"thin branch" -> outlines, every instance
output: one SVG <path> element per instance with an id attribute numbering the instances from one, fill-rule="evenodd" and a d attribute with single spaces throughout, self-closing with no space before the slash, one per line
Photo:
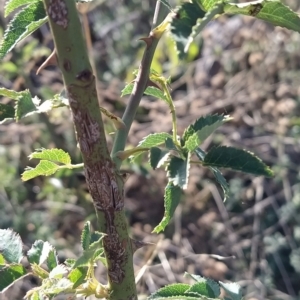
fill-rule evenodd
<path id="1" fill-rule="evenodd" d="M 122 161 L 117 157 L 116 158 L 116 153 L 125 149 L 126 142 L 131 125 L 135 117 L 136 112 L 148 82 L 151 63 L 158 43 L 159 41 L 159 37 L 151 37 L 151 43 L 147 44 L 141 63 L 139 68 L 139 72 L 131 95 L 127 106 L 122 119 L 125 124 L 125 128 L 117 131 L 111 155 L 118 168 L 120 167 Z M 166 7 L 159 1 L 157 1 L 155 12 L 153 25 L 152 28 L 154 28 L 160 24 L 166 16 L 168 11 Z"/>

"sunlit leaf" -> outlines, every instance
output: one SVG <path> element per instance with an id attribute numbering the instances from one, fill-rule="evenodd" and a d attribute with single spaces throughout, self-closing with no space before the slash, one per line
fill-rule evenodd
<path id="1" fill-rule="evenodd" d="M 40 1 L 41 0 L 10 0 L 6 1 L 4 9 L 4 17 L 6 17 L 15 10 L 20 7 L 25 5 L 32 4 L 32 3 Z"/>
<path id="2" fill-rule="evenodd" d="M 230 296 L 230 299 L 235 300 L 240 300 L 243 298 L 242 295 L 241 286 L 234 282 L 235 283 L 224 283 L 220 281 L 219 282 L 220 286 L 224 289 L 227 295 Z"/>
<path id="3" fill-rule="evenodd" d="M 36 159 L 42 159 L 60 163 L 65 164 L 71 164 L 71 159 L 69 154 L 61 149 L 58 149 L 55 148 L 51 149 L 37 149 L 37 151 L 29 155 L 30 160 L 31 159 L 35 158 Z"/>
<path id="4" fill-rule="evenodd" d="M 257 18 L 269 22 L 275 26 L 279 26 L 299 32 L 300 32 L 300 16 L 295 12 L 291 10 L 288 6 L 284 5 L 281 1 L 267 0 L 263 0 L 259 1 L 253 1 L 245 3 L 229 3 L 224 6 L 225 13 L 236 14 L 242 14 L 256 17 Z"/>
<path id="5" fill-rule="evenodd" d="M 10 22 L 6 30 L 3 38 L 0 45 L 0 60 L 10 51 L 14 48 L 17 43 L 22 40 L 28 36 L 45 23 L 47 20 L 43 3 L 42 1 L 38 1 L 31 4 L 24 8 L 18 13 L 14 17 Z"/>
<path id="6" fill-rule="evenodd" d="M 23 252 L 22 250 L 23 246 L 22 241 L 19 235 L 13 231 L 9 229 L 0 229 L 0 252 L 7 263 L 19 263 L 21 260 L 23 256 Z"/>
<path id="7" fill-rule="evenodd" d="M 53 246 L 48 242 L 45 242 L 41 240 L 36 240 L 38 241 L 35 241 L 31 248 L 27 253 L 27 255 L 29 262 L 33 264 L 34 263 L 38 265 L 40 265 L 46 261 L 50 253 L 50 252 L 54 250 Z"/>
<path id="8" fill-rule="evenodd" d="M 81 234 L 81 245 L 83 249 L 83 250 L 87 250 L 90 244 L 91 238 L 91 232 L 90 223 L 88 220 L 85 224 Z"/>
<path id="9" fill-rule="evenodd" d="M 41 160 L 38 165 L 34 168 L 27 168 L 22 175 L 22 180 L 25 181 L 29 180 L 38 176 L 48 176 L 54 174 L 59 168 L 60 167 L 56 164 L 50 161 L 45 160 Z"/>

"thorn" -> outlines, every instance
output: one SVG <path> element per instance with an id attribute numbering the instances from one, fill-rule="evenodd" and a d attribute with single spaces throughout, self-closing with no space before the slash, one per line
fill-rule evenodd
<path id="1" fill-rule="evenodd" d="M 55 65 L 56 67 L 57 63 L 56 50 L 54 49 L 53 51 L 40 67 L 38 69 L 36 72 L 36 76 L 37 75 L 46 67 L 51 65 Z"/>
<path id="2" fill-rule="evenodd" d="M 131 240 L 131 243 L 133 251 L 134 252 L 138 249 L 143 247 L 146 246 L 150 245 L 154 245 L 154 243 L 139 241 L 133 239 L 129 239 Z"/>
<path id="3" fill-rule="evenodd" d="M 161 90 L 162 90 L 160 86 L 154 82 L 152 80 L 148 79 L 147 87 L 150 86 L 155 87 Z"/>
<path id="4" fill-rule="evenodd" d="M 145 42 L 147 46 L 148 49 L 152 44 L 153 40 L 153 38 L 154 37 L 150 36 L 145 38 L 141 38 L 138 40 L 141 40 Z"/>

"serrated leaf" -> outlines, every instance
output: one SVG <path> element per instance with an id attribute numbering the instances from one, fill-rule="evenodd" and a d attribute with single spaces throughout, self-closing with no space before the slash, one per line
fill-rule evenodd
<path id="1" fill-rule="evenodd" d="M 158 146 L 164 143 L 167 138 L 171 138 L 172 140 L 172 136 L 170 134 L 163 132 L 159 133 L 157 133 L 151 134 L 147 136 L 141 141 L 139 142 L 138 147 L 145 148 L 149 148 Z M 132 161 L 134 161 L 143 153 L 137 152 L 133 155 Z"/>
<path id="2" fill-rule="evenodd" d="M 211 279 L 203 277 L 199 275 L 192 274 L 185 272 L 184 277 L 190 277 L 198 283 L 203 283 L 203 282 L 208 285 L 213 293 L 210 297 L 218 297 L 220 294 L 220 288 L 219 284 L 215 281 Z"/>
<path id="3" fill-rule="evenodd" d="M 172 182 L 175 186 L 179 186 L 182 189 L 186 189 L 188 185 L 189 174 L 190 164 L 190 154 L 188 154 L 188 157 L 184 160 L 180 158 L 174 156 L 172 157 L 171 158 L 167 167 L 167 172 L 168 170 L 167 177 L 168 177 L 170 182 Z"/>
<path id="4" fill-rule="evenodd" d="M 213 291 L 206 281 L 204 280 L 201 282 L 199 282 L 192 285 L 186 292 L 187 293 L 195 293 L 199 295 L 200 296 L 212 297 L 215 298 L 215 295 Z"/>
<path id="5" fill-rule="evenodd" d="M 233 3 L 226 3 L 224 9 L 225 13 L 234 14 L 242 14 L 256 17 L 257 18 L 269 22 L 275 26 L 279 26 L 299 32 L 300 32 L 300 18 L 298 14 L 285 5 L 281 1 L 267 0 L 263 0 L 259 1 L 252 1 L 250 2 L 237 4 Z"/>
<path id="6" fill-rule="evenodd" d="M 13 284 L 18 280 L 27 275 L 26 269 L 20 264 L 11 264 L 13 265 L 6 266 L 0 269 L 0 292 L 4 292 Z"/>
<path id="7" fill-rule="evenodd" d="M 154 228 L 153 232 L 158 233 L 164 230 L 173 216 L 176 208 L 178 205 L 180 201 L 182 192 L 181 188 L 179 186 L 175 186 L 172 182 L 169 182 L 165 189 L 164 200 L 164 205 L 165 209 L 164 216 L 161 222 Z"/>
<path id="8" fill-rule="evenodd" d="M 9 229 L 0 229 L 0 252 L 7 263 L 19 263 L 23 257 L 23 256 L 22 247 L 23 249 L 22 241 L 19 235 L 13 231 Z"/>
<path id="9" fill-rule="evenodd" d="M 56 164 L 52 162 L 44 160 L 41 160 L 38 165 L 34 168 L 27 168 L 22 175 L 22 180 L 25 181 L 29 180 L 38 176 L 44 175 L 42 176 L 48 176 L 54 174 L 59 168 L 60 167 Z"/>
<path id="10" fill-rule="evenodd" d="M 15 110 L 11 105 L 5 104 L 0 103 L 0 124 L 4 123 L 6 120 L 13 119 L 15 115 Z"/>
<path id="11" fill-rule="evenodd" d="M 51 248 L 53 249 L 50 249 L 46 262 L 47 264 L 47 266 L 50 271 L 54 269 L 58 264 L 58 259 L 56 251 L 54 247 Z"/>
<path id="12" fill-rule="evenodd" d="M 87 276 L 88 268 L 86 267 L 79 267 L 74 269 L 69 273 L 68 278 L 73 284 L 73 289 L 75 289 L 80 285 L 85 282 L 86 274 Z"/>
<path id="13" fill-rule="evenodd" d="M 54 148 L 52 149 L 37 149 L 36 151 L 29 155 L 29 159 L 34 159 L 32 158 L 38 159 L 42 159 L 60 163 L 65 164 L 71 164 L 71 159 L 69 153 L 66 152 L 61 149 Z"/>
<path id="14" fill-rule="evenodd" d="M 72 268 L 74 265 L 76 261 L 77 260 L 73 259 L 67 258 L 64 262 L 64 264 L 68 267 Z"/>
<path id="15" fill-rule="evenodd" d="M 242 295 L 241 288 L 238 284 L 234 282 L 235 283 L 224 283 L 220 281 L 219 282 L 220 286 L 224 289 L 227 295 L 231 297 L 229 298 L 232 300 L 242 300 Z"/>
<path id="16" fill-rule="evenodd" d="M 62 264 L 59 264 L 61 265 L 57 265 L 54 269 L 53 268 L 49 274 L 49 278 L 55 278 L 57 279 L 64 278 L 62 277 L 68 273 L 68 270 L 66 266 Z"/>
<path id="17" fill-rule="evenodd" d="M 27 255 L 29 262 L 33 264 L 33 263 L 37 263 L 35 264 L 40 265 L 46 261 L 50 253 L 50 252 L 54 250 L 53 246 L 48 242 L 45 242 L 41 240 L 37 240 L 37 242 L 36 240 L 29 251 L 28 249 Z"/>
<path id="18" fill-rule="evenodd" d="M 181 283 L 178 283 L 174 284 L 168 285 L 162 288 L 161 288 L 154 293 L 150 295 L 149 300 L 156 299 L 158 298 L 156 297 L 167 297 L 183 295 L 190 287 L 190 285 L 188 284 Z"/>
<path id="19" fill-rule="evenodd" d="M 184 48 L 184 53 L 188 52 L 190 46 L 194 40 L 196 36 L 198 36 L 201 31 L 205 28 L 205 26 L 217 16 L 224 13 L 224 5 L 223 1 L 218 0 L 214 1 L 205 1 L 207 2 L 211 2 L 206 5 L 210 8 L 204 10 L 208 10 L 203 18 L 199 18 L 196 22 L 196 23 L 192 28 L 187 42 Z"/>
<path id="20" fill-rule="evenodd" d="M 20 7 L 25 5 L 40 1 L 41 0 L 10 0 L 6 1 L 4 13 L 4 17 L 6 17 L 15 10 Z"/>
<path id="21" fill-rule="evenodd" d="M 219 169 L 215 167 L 209 167 L 209 168 L 213 173 L 216 179 L 216 180 L 220 185 L 223 191 L 224 195 L 224 201 L 226 201 L 229 195 L 229 185 Z M 206 153 L 200 148 L 196 148 L 195 152 L 200 161 L 204 161 Z"/>
<path id="22" fill-rule="evenodd" d="M 220 115 L 217 114 L 213 115 L 209 115 L 198 118 L 194 123 L 186 128 L 183 134 L 182 138 L 184 142 L 186 142 L 196 133 L 200 131 L 201 132 L 206 127 L 208 127 L 206 131 L 211 130 L 211 133 L 217 128 L 223 124 L 232 119 L 227 115 Z"/>
<path id="23" fill-rule="evenodd" d="M 17 99 L 20 95 L 23 92 L 15 92 L 17 91 L 7 89 L 2 87 L 1 89 L 0 87 L 0 95 L 6 97 L 10 98 L 14 100 L 18 100 Z"/>
<path id="24" fill-rule="evenodd" d="M 15 108 L 15 117 L 16 121 L 19 121 L 20 119 L 30 115 L 38 112 L 38 107 L 40 103 L 40 99 L 39 99 L 35 97 L 33 98 L 28 90 L 24 90 L 26 91 L 21 92 L 17 99 L 17 100 Z"/>
<path id="25" fill-rule="evenodd" d="M 81 245 L 83 249 L 83 250 L 87 250 L 89 247 L 91 239 L 91 232 L 90 223 L 88 220 L 85 224 L 81 234 Z"/>
<path id="26" fill-rule="evenodd" d="M 261 159 L 260 159 L 252 153 L 245 150 L 239 149 L 232 147 L 221 146 L 217 147 L 211 149 L 206 155 L 204 160 L 203 165 L 207 166 L 216 167 L 228 168 L 239 171 L 256 175 L 262 175 L 270 177 L 273 176 L 273 172 L 268 166 L 263 163 Z"/>
<path id="27" fill-rule="evenodd" d="M 197 19 L 205 17 L 205 11 L 202 10 L 198 4 L 194 2 L 192 3 L 184 2 L 180 7 L 177 13 L 176 17 L 173 18 L 170 26 L 172 37 L 176 44 L 176 48 L 180 59 L 184 59 L 185 55 L 184 49 L 189 42 L 189 38 L 192 31 L 192 27 L 196 25 Z"/>
<path id="28" fill-rule="evenodd" d="M 45 23 L 46 23 L 47 19 L 42 1 L 37 1 L 39 2 L 35 2 L 24 8 L 18 13 L 14 17 L 9 24 L 6 30 L 3 38 L 0 45 L 0 60 L 10 51 L 14 48 L 17 43 L 22 40 L 28 36 Z"/>
<path id="29" fill-rule="evenodd" d="M 163 165 L 166 161 L 169 155 L 169 151 L 163 150 L 157 147 L 151 147 L 149 153 L 149 162 L 152 168 L 154 169 L 158 168 Z"/>

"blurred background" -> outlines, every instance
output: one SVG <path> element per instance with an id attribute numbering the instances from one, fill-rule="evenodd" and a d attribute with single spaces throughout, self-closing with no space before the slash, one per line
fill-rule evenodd
<path id="1" fill-rule="evenodd" d="M 160 42 L 152 66 L 156 71 L 172 78 L 171 86 L 178 117 L 179 133 L 195 119 L 206 114 L 222 113 L 231 115 L 234 119 L 222 127 L 203 144 L 205 150 L 215 145 L 231 145 L 252 151 L 273 168 L 276 177 L 269 179 L 228 171 L 223 173 L 230 185 L 230 197 L 224 204 L 222 192 L 207 169 L 193 166 L 190 172 L 190 183 L 172 222 L 161 236 L 150 233 L 163 216 L 163 193 L 166 179 L 164 170 L 152 171 L 145 156 L 139 165 L 124 163 L 124 168 L 133 171 L 126 184 L 125 199 L 131 236 L 154 244 L 136 252 L 135 265 L 140 299 L 169 283 L 188 281 L 183 276 L 185 271 L 223 281 L 237 281 L 242 287 L 246 300 L 272 299 L 285 300 L 300 299 L 300 138 L 300 35 L 246 16 L 223 16 L 209 24 L 191 48 L 185 62 L 178 61 L 172 42 L 166 33 Z M 26 251 L 36 239 L 47 240 L 57 248 L 61 263 L 68 257 L 74 258 L 80 254 L 80 233 L 86 219 L 96 224 L 93 205 L 87 191 L 83 175 L 80 171 L 65 171 L 48 178 L 40 177 L 24 183 L 20 178 L 26 166 L 35 166 L 38 161 L 29 161 L 28 155 L 38 148 L 61 148 L 71 154 L 73 163 L 82 162 L 76 143 L 71 117 L 68 108 L 59 108 L 46 115 L 36 115 L 22 119 L 19 123 L 7 122 L 0 126 L 0 228 L 12 228 L 20 234 Z M 155 4 L 154 0 L 136 0 L 110 1 L 96 0 L 80 7 L 85 34 L 91 37 L 90 53 L 99 79 L 98 88 L 102 106 L 121 117 L 128 99 L 119 97 L 122 88 L 133 79 L 132 71 L 138 67 L 144 48 L 139 38 L 147 36 L 151 27 Z M 17 46 L 0 64 L 0 86 L 19 91 L 27 88 L 44 101 L 63 90 L 61 74 L 56 67 L 48 67 L 36 76 L 36 71 L 53 50 L 53 44 L 48 25 L 43 27 Z M 143 137 L 151 133 L 171 130 L 171 117 L 167 106 L 161 101 L 145 97 L 142 101 L 128 139 L 128 146 L 136 146 Z M 26 278 L 0 296 L 1 300 L 22 299 L 27 290 L 39 284 L 35 278 Z M 0 37 L 12 16 L 4 19 L 3 14 L 4 1 L 1 0 Z M 114 127 L 105 119 L 109 145 L 112 145 Z M 285 1 L 294 10 L 300 10 L 300 3 L 296 0 Z M 104 267 L 98 266 L 98 277 L 105 281 Z M 2 98 L 1 103 L 9 103 L 9 99 Z"/>

